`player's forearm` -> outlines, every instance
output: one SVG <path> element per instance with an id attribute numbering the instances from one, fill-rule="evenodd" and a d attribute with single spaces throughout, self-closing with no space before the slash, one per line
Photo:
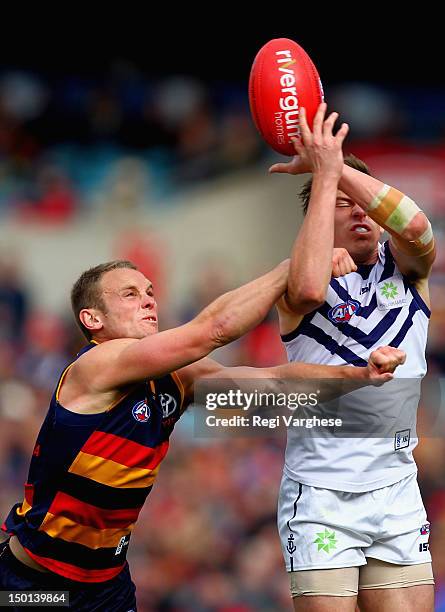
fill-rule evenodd
<path id="1" fill-rule="evenodd" d="M 338 179 L 334 176 L 327 176 L 314 174 L 309 207 L 301 228 L 293 246 L 291 258 L 290 271 L 286 298 L 289 306 L 302 314 L 311 311 L 324 301 L 332 270 L 332 257 L 334 238 L 334 214 Z"/>
<path id="2" fill-rule="evenodd" d="M 200 313 L 197 318 L 210 318 L 217 322 L 218 338 L 218 343 L 222 345 L 232 341 L 238 338 L 260 323 L 286 290 L 289 270 L 289 260 L 286 260 L 264 275 L 246 284 L 219 297 Z"/>
<path id="3" fill-rule="evenodd" d="M 342 175 L 339 182 L 339 188 L 343 191 L 366 212 L 368 216 L 391 234 L 397 246 L 408 255 L 422 256 L 432 251 L 434 247 L 434 240 L 429 220 L 426 216 L 412 200 L 399 191 L 385 184 L 381 181 L 344 164 Z"/>
<path id="4" fill-rule="evenodd" d="M 322 402 L 331 400 L 368 385 L 372 384 L 368 368 L 364 367 L 334 366 L 294 362 L 271 368 L 271 374 L 282 381 L 281 386 L 288 392 L 294 391 L 310 393 L 317 393 L 318 401 Z"/>
<path id="5" fill-rule="evenodd" d="M 254 390 L 262 393 L 287 395 L 295 393 L 317 394 L 317 401 L 322 402 L 331 400 L 365 386 L 372 384 L 368 367 L 331 366 L 293 362 L 269 368 L 250 368 L 246 367 L 228 368 L 223 368 L 217 372 L 213 372 L 205 378 L 216 380 L 226 380 L 234 389 L 238 389 L 245 393 L 250 393 Z"/>
<path id="6" fill-rule="evenodd" d="M 363 384 L 369 384 L 369 375 L 367 367 L 336 366 L 306 363 L 300 362 L 293 362 L 273 367 L 270 369 L 274 377 L 284 379 L 310 379 L 314 380 L 321 379 L 343 379 L 349 382 L 354 382 L 363 386 Z"/>

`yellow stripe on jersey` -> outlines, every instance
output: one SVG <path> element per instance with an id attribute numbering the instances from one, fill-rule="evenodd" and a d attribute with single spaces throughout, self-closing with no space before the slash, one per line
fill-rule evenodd
<path id="1" fill-rule="evenodd" d="M 134 523 L 125 529 L 100 529 L 79 524 L 72 520 L 63 516 L 56 516 L 48 512 L 45 517 L 39 529 L 51 537 L 55 538 L 59 538 L 68 542 L 72 542 L 86 546 L 91 549 L 108 548 L 117 547 L 122 537 L 131 533 Z"/>
<path id="2" fill-rule="evenodd" d="M 181 413 L 184 409 L 183 403 L 184 405 L 185 391 L 182 382 L 179 376 L 176 371 L 175 371 L 171 373 L 171 375 L 177 386 L 180 392 L 181 400 Z"/>
<path id="3" fill-rule="evenodd" d="M 30 509 L 31 511 L 32 506 L 24 499 L 24 500 L 21 507 L 16 510 L 17 515 L 22 516 L 26 515 L 26 514 Z"/>
<path id="4" fill-rule="evenodd" d="M 160 464 L 154 470 L 139 468 L 131 468 L 120 463 L 80 451 L 68 472 L 70 472 L 109 486 L 119 488 L 140 488 L 147 487 L 153 484 L 159 470 Z"/>
<path id="5" fill-rule="evenodd" d="M 59 396 L 60 390 L 67 373 L 72 366 L 73 366 L 75 362 L 73 362 L 66 367 L 62 374 L 60 378 L 59 383 L 57 387 L 55 397 L 56 397 L 56 401 L 59 402 Z"/>

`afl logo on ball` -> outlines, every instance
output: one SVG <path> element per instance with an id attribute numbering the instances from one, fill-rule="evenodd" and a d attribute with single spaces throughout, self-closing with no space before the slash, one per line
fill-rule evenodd
<path id="1" fill-rule="evenodd" d="M 168 417 L 175 411 L 177 404 L 176 399 L 169 394 L 165 393 L 160 393 L 159 396 L 160 401 L 163 413 L 163 417 L 164 419 Z"/>
<path id="2" fill-rule="evenodd" d="M 150 409 L 147 405 L 145 401 L 138 402 L 133 408 L 132 412 L 134 419 L 139 422 L 147 422 L 150 417 Z"/>

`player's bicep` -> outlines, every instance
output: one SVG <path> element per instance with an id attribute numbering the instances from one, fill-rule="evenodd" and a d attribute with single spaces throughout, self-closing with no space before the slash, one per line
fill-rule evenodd
<path id="1" fill-rule="evenodd" d="M 192 322 L 180 327 L 151 335 L 139 340 L 130 339 L 112 340 L 102 344 L 87 353 L 83 365 L 84 374 L 89 378 L 90 385 L 99 391 L 104 391 L 117 388 L 147 379 L 156 378 L 183 367 L 202 358 L 214 348 L 212 336 L 211 324 Z"/>
<path id="2" fill-rule="evenodd" d="M 408 248 L 405 248 L 404 243 L 391 235 L 389 242 L 390 250 L 398 268 L 402 274 L 415 281 L 425 279 L 429 277 L 436 255 L 436 251 L 435 244 L 429 252 L 423 255 L 419 255 L 415 253 L 411 254 Z"/>
<path id="3" fill-rule="evenodd" d="M 283 296 L 276 304 L 278 314 L 280 335 L 284 335 L 288 334 L 292 332 L 298 327 L 304 316 L 303 314 L 299 314 L 294 312 L 287 304 L 285 296 Z"/>

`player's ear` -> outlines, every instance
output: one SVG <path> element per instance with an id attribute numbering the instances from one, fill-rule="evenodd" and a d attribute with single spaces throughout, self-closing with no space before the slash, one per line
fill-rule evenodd
<path id="1" fill-rule="evenodd" d="M 93 333 L 98 331 L 103 328 L 103 315 L 98 310 L 94 309 L 82 309 L 79 314 L 79 318 L 84 327 Z"/>

